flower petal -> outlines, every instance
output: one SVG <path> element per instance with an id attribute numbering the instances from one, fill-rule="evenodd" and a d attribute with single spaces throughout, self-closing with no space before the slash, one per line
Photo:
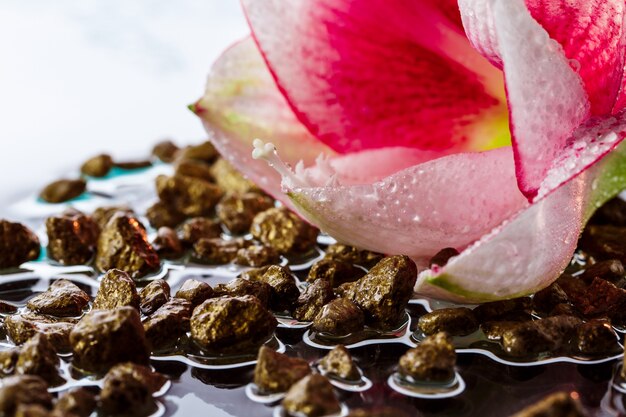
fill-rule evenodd
<path id="1" fill-rule="evenodd" d="M 311 136 L 295 117 L 274 83 L 253 41 L 249 37 L 228 49 L 214 64 L 208 78 L 205 95 L 191 107 L 202 120 L 210 138 L 220 153 L 248 177 L 278 199 L 290 206 L 290 201 L 280 188 L 281 176 L 265 163 L 251 158 L 254 138 L 269 138 L 279 149 L 285 163 L 295 167 L 300 161 L 303 168 L 307 168 L 308 176 L 323 184 L 329 180 L 328 170 L 343 184 L 358 184 L 371 183 L 400 170 L 439 157 L 439 153 L 399 147 L 364 151 L 346 155 L 339 155 Z M 318 161 L 320 155 L 327 157 Z"/>
<path id="2" fill-rule="evenodd" d="M 548 34 L 531 16 L 522 0 L 497 0 L 493 5 L 494 26 L 498 42 L 500 55 L 503 61 L 517 169 L 518 182 L 522 191 L 529 197 L 534 197 L 555 160 L 567 149 L 570 136 L 590 115 L 589 103 L 582 83 L 577 73 L 573 71 L 559 44 L 551 39 Z"/>
<path id="3" fill-rule="evenodd" d="M 480 153 L 454 154 L 405 169 L 373 184 L 355 185 L 330 184 L 325 186 L 309 185 L 300 172 L 294 180 L 287 174 L 283 183 L 288 187 L 288 194 L 300 214 L 309 221 L 340 241 L 379 252 L 394 254 L 407 254 L 423 264 L 440 249 L 448 246 L 463 249 L 528 204 L 516 186 L 511 148 L 502 148 Z"/>
<path id="4" fill-rule="evenodd" d="M 486 119 L 490 121 L 506 119 L 502 75 L 473 49 L 456 23 L 448 18 L 452 14 L 449 0 L 438 6 L 436 1 L 388 0 L 243 0 L 253 34 L 279 86 L 298 117 L 315 136 L 339 153 L 392 146 L 409 147 L 438 151 L 477 150 L 492 146 L 493 132 L 486 135 L 480 127 Z"/>
<path id="5" fill-rule="evenodd" d="M 296 118 L 277 88 L 260 54 L 251 38 L 247 38 L 230 47 L 214 64 L 209 75 L 204 96 L 191 107 L 202 120 L 211 140 L 221 154 L 248 177 L 276 197 L 284 196 L 280 188 L 280 176 L 265 163 L 251 159 L 252 142 L 256 137 L 269 138 L 279 147 L 286 161 L 291 164 L 295 164 L 300 160 L 311 165 L 320 154 L 333 155 L 333 151 L 313 137 Z"/>
<path id="6" fill-rule="evenodd" d="M 593 115 L 605 114 L 622 109 L 624 104 L 615 105 L 617 95 L 623 79 L 626 41 L 625 40 L 624 20 L 626 15 L 626 5 L 623 0 L 593 0 L 573 2 L 569 0 L 525 0 L 526 5 L 532 16 L 562 47 L 572 67 L 580 74 L 591 103 L 591 111 Z M 499 49 L 492 7 L 494 0 L 459 0 L 459 5 L 467 35 L 474 46 L 487 58 L 498 67 L 502 67 L 501 51 Z"/>
<path id="7" fill-rule="evenodd" d="M 476 303 L 527 295 L 545 287 L 555 280 L 567 265 L 576 247 L 578 238 L 585 224 L 596 208 L 626 188 L 626 145 L 622 144 L 598 163 L 507 221 L 436 271 L 426 271 L 420 274 L 415 289 L 420 293 L 459 302 Z"/>

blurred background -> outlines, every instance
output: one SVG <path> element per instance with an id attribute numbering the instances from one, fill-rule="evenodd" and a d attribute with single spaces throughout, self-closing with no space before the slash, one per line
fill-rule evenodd
<path id="1" fill-rule="evenodd" d="M 249 32 L 237 0 L 1 0 L 0 9 L 0 204 L 4 205 L 14 196 L 37 190 L 72 169 L 76 169 L 87 158 L 100 152 L 107 152 L 119 159 L 147 156 L 153 144 L 160 139 L 168 137 L 179 143 L 198 142 L 205 137 L 199 120 L 185 107 L 202 95 L 205 79 L 211 64 L 223 49 Z"/>

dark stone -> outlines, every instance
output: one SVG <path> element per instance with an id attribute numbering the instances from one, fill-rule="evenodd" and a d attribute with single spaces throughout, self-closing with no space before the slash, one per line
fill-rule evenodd
<path id="1" fill-rule="evenodd" d="M 69 334 L 76 324 L 78 320 L 69 318 L 59 319 L 27 312 L 6 317 L 5 322 L 5 326 L 9 337 L 15 344 L 20 345 L 24 344 L 27 340 L 39 333 L 44 333 L 58 352 L 66 352 L 70 349 L 69 338 Z"/>
<path id="2" fill-rule="evenodd" d="M 141 290 L 139 294 L 140 300 L 140 309 L 143 314 L 150 315 L 167 302 L 170 298 L 170 286 L 165 280 L 161 279 L 153 280 Z"/>
<path id="3" fill-rule="evenodd" d="M 52 283 L 46 291 L 35 296 L 28 301 L 27 306 L 29 309 L 38 313 L 51 315 L 59 317 L 69 317 L 81 315 L 84 309 L 88 304 L 90 299 L 89 295 L 69 280 L 63 279 L 58 279 Z"/>
<path id="4" fill-rule="evenodd" d="M 102 411 L 108 415 L 139 416 L 147 416 L 153 413 L 157 408 L 154 400 L 152 394 L 160 389 L 166 381 L 166 378 L 160 374 L 152 371 L 150 368 L 132 363 L 124 363 L 115 366 L 106 374 L 100 396 L 100 407 Z"/>
<path id="5" fill-rule="evenodd" d="M 441 332 L 445 332 L 452 336 L 464 336 L 472 333 L 478 330 L 479 324 L 472 310 L 463 307 L 457 308 L 447 308 L 435 310 L 420 317 L 417 325 L 424 334 L 429 335 Z"/>
<path id="6" fill-rule="evenodd" d="M 62 394 L 54 406 L 54 411 L 59 413 L 62 417 L 63 416 L 89 417 L 95 409 L 97 405 L 95 395 L 89 390 L 83 387 L 77 387 L 79 388 L 74 388 Z"/>
<path id="7" fill-rule="evenodd" d="M 167 259 L 178 259 L 185 253 L 181 242 L 175 230 L 169 227 L 160 227 L 157 232 L 157 235 L 151 244 L 159 256 L 159 257 Z"/>
<path id="8" fill-rule="evenodd" d="M 317 315 L 325 304 L 329 303 L 334 297 L 332 286 L 327 280 L 317 280 L 306 288 L 304 292 L 299 296 L 295 303 L 295 307 L 292 314 L 294 318 L 300 321 L 312 321 Z"/>
<path id="9" fill-rule="evenodd" d="M 0 378 L 14 374 L 15 370 L 15 366 L 20 353 L 21 349 L 20 347 L 13 347 L 0 351 Z"/>
<path id="10" fill-rule="evenodd" d="M 117 167 L 121 169 L 128 170 L 132 170 L 144 168 L 148 168 L 148 167 L 152 166 L 152 161 L 148 160 L 133 160 L 131 161 L 117 161 L 113 164 Z"/>
<path id="11" fill-rule="evenodd" d="M 610 200 L 600 207 L 596 211 L 590 220 L 588 224 L 606 224 L 615 226 L 626 227 L 626 202 L 620 198 L 617 197 Z"/>
<path id="12" fill-rule="evenodd" d="M 616 284 L 620 283 L 623 288 L 626 274 L 624 266 L 620 260 L 616 259 L 609 259 L 611 260 L 600 261 L 586 267 L 586 268 L 579 278 L 587 283 L 591 283 L 594 278 L 600 278 Z"/>
<path id="13" fill-rule="evenodd" d="M 621 324 L 626 323 L 626 290 L 617 287 L 613 284 L 605 280 L 599 278 L 595 278 L 583 294 L 579 295 L 571 300 L 575 307 L 587 318 L 609 317 L 614 324 Z"/>
<path id="14" fill-rule="evenodd" d="M 309 271 L 307 278 L 307 282 L 313 282 L 317 280 L 327 280 L 333 288 L 348 282 L 352 282 L 356 281 L 365 275 L 367 272 L 351 263 L 331 258 L 324 258 L 313 265 Z"/>
<path id="15" fill-rule="evenodd" d="M 67 179 L 60 179 L 49 184 L 39 193 L 40 198 L 49 203 L 61 203 L 72 199 L 82 194 L 86 189 L 86 181 L 82 179 L 71 180 Z"/>
<path id="16" fill-rule="evenodd" d="M 259 213 L 254 218 L 250 230 L 253 236 L 264 244 L 273 248 L 279 253 L 284 255 L 295 254 L 304 254 L 312 250 L 316 243 L 317 236 L 319 231 L 301 219 L 292 212 L 282 206 L 281 208 L 272 208 Z"/>
<path id="17" fill-rule="evenodd" d="M 316 373 L 308 375 L 292 385 L 282 402 L 282 404 L 286 411 L 292 415 L 303 415 L 307 417 L 319 417 L 337 414 L 341 409 L 340 405 L 332 386 L 328 379 L 321 375 Z"/>
<path id="18" fill-rule="evenodd" d="M 143 325 L 148 342 L 153 350 L 157 350 L 174 345 L 179 339 L 189 328 L 189 322 L 192 312 L 192 306 L 190 302 L 186 300 L 176 298 L 172 298 L 166 303 L 159 307 L 151 316 L 144 320 Z"/>
<path id="19" fill-rule="evenodd" d="M 36 375 L 42 378 L 50 385 L 58 385 L 62 380 L 58 372 L 59 360 L 56 350 L 49 341 L 46 335 L 42 333 L 38 333 L 24 343 L 20 350 L 15 367 L 16 374 L 26 375 Z"/>
<path id="20" fill-rule="evenodd" d="M 134 214 L 133 210 L 129 207 L 124 205 L 117 205 L 115 206 L 111 206 L 99 207 L 93 212 L 91 216 L 93 220 L 97 223 L 100 230 L 104 229 L 110 220 L 115 214 L 119 212 L 133 216 Z"/>
<path id="21" fill-rule="evenodd" d="M 447 247 L 441 250 L 430 259 L 429 263 L 430 269 L 434 266 L 442 267 L 446 265 L 450 258 L 454 257 L 459 255 L 459 251 L 454 248 Z"/>
<path id="22" fill-rule="evenodd" d="M 70 265 L 85 264 L 89 262 L 95 253 L 99 234 L 99 228 L 96 222 L 92 218 L 81 213 L 63 214 L 46 218 L 46 228 L 48 239 L 47 256 L 65 265 Z"/>
<path id="23" fill-rule="evenodd" d="M 221 189 L 216 185 L 207 181 L 197 178 L 179 175 L 169 177 L 162 175 L 156 178 L 156 184 L 158 196 L 163 202 L 168 204 L 177 211 L 184 214 L 189 217 L 204 216 L 211 215 L 215 206 L 223 194 Z"/>
<path id="24" fill-rule="evenodd" d="M 357 305 L 345 298 L 337 298 L 325 305 L 321 309 L 314 319 L 313 328 L 315 331 L 339 336 L 346 335 L 363 330 L 364 326 L 364 315 Z"/>
<path id="25" fill-rule="evenodd" d="M 259 281 L 252 281 L 241 278 L 236 278 L 225 284 L 218 284 L 214 289 L 214 296 L 232 296 L 230 297 L 249 295 L 256 297 L 264 307 L 269 308 L 269 301 L 271 296 L 272 288 L 269 284 Z"/>
<path id="26" fill-rule="evenodd" d="M 490 302 L 482 304 L 474 308 L 473 312 L 478 321 L 482 323 L 490 321 L 498 321 L 509 320 L 513 321 L 531 319 L 531 314 L 532 300 L 528 297 L 523 297 L 514 299 Z"/>
<path id="27" fill-rule="evenodd" d="M 170 140 L 163 140 L 155 145 L 152 150 L 152 155 L 154 156 L 163 162 L 168 163 L 173 162 L 178 151 L 179 151 L 179 147 Z"/>
<path id="28" fill-rule="evenodd" d="M 86 161 L 81 165 L 80 170 L 82 174 L 94 177 L 103 177 L 107 175 L 113 166 L 113 160 L 110 155 L 106 154 L 100 154 L 91 158 Z"/>
<path id="29" fill-rule="evenodd" d="M 207 299 L 213 297 L 213 290 L 210 285 L 205 282 L 193 279 L 187 279 L 176 293 L 175 296 L 177 298 L 184 299 L 190 302 L 193 308 L 205 301 Z"/>
<path id="30" fill-rule="evenodd" d="M 576 344 L 579 352 L 586 354 L 601 354 L 614 352 L 620 349 L 618 342 L 618 337 L 611 325 L 610 322 L 601 320 L 590 320 L 580 325 L 577 330 Z"/>
<path id="31" fill-rule="evenodd" d="M 320 369 L 324 371 L 325 373 L 336 377 L 340 379 L 351 381 L 357 381 L 361 379 L 361 375 L 348 350 L 342 345 L 338 345 L 330 351 L 320 360 L 319 365 Z"/>
<path id="32" fill-rule="evenodd" d="M 406 256 L 393 256 L 384 258 L 378 263 L 363 277 L 356 282 L 351 298 L 365 313 L 366 322 L 373 326 L 388 329 L 394 329 L 406 314 L 405 310 L 412 295 L 417 276 L 417 269 L 415 263 Z"/>
<path id="33" fill-rule="evenodd" d="M 157 201 L 146 210 L 146 216 L 151 226 L 156 229 L 163 227 L 175 228 L 184 221 L 187 217 L 186 215 L 180 212 L 169 204 L 161 201 Z"/>
<path id="34" fill-rule="evenodd" d="M 502 335 L 502 346 L 506 353 L 512 356 L 519 357 L 526 357 L 535 355 L 546 352 L 555 352 L 562 348 L 571 340 L 576 336 L 577 328 L 583 323 L 580 319 L 569 316 L 555 316 L 543 319 L 521 323 L 505 331 Z"/>
<path id="35" fill-rule="evenodd" d="M 7 416 L 14 416 L 19 405 L 39 405 L 46 409 L 52 409 L 53 396 L 48 392 L 48 385 L 42 378 L 32 375 L 17 375 L 8 377 L 2 379 L 0 386 L 0 415 Z"/>
<path id="36" fill-rule="evenodd" d="M 220 188 L 226 192 L 243 194 L 250 191 L 259 191 L 258 187 L 253 183 L 247 179 L 229 163 L 229 162 L 222 158 L 218 158 L 212 166 L 211 171 L 213 177 Z"/>
<path id="37" fill-rule="evenodd" d="M 158 255 L 148 240 L 145 228 L 136 218 L 126 214 L 116 213 L 101 232 L 98 242 L 97 252 L 95 264 L 98 269 L 103 272 L 113 268 L 124 270 L 133 278 L 137 278 L 159 269 L 160 263 Z"/>
<path id="38" fill-rule="evenodd" d="M 180 238 L 183 243 L 188 246 L 192 246 L 201 239 L 219 238 L 222 231 L 219 223 L 211 219 L 204 217 L 196 217 L 186 221 L 181 227 Z"/>
<path id="39" fill-rule="evenodd" d="M 285 392 L 295 383 L 312 372 L 311 371 L 308 362 L 300 358 L 293 358 L 275 351 L 263 345 L 259 350 L 258 358 L 254 373 L 254 382 L 262 393 L 272 393 Z"/>
<path id="40" fill-rule="evenodd" d="M 139 309 L 140 299 L 134 281 L 130 278 L 126 272 L 118 269 L 110 269 L 104 276 L 101 282 L 93 305 L 93 309 L 112 309 L 124 306 L 129 306 Z"/>
<path id="41" fill-rule="evenodd" d="M 242 239 L 224 240 L 217 238 L 214 239 L 200 239 L 193 247 L 193 258 L 196 262 L 207 264 L 227 264 L 234 260 L 239 249 L 244 247 L 250 244 Z"/>
<path id="42" fill-rule="evenodd" d="M 287 268 L 275 265 L 272 265 L 259 277 L 255 280 L 269 284 L 272 288 L 270 296 L 270 306 L 272 310 L 280 312 L 288 310 L 291 311 L 294 304 L 300 295 L 300 292 L 297 287 L 295 279 Z"/>
<path id="43" fill-rule="evenodd" d="M 260 267 L 280 263 L 280 256 L 273 248 L 262 245 L 251 245 L 244 248 L 240 248 L 237 252 L 234 262 L 239 265 L 255 267 Z"/>
<path id="44" fill-rule="evenodd" d="M 188 159 L 180 159 L 176 162 L 175 171 L 175 175 L 199 178 L 205 181 L 214 182 L 214 179 L 211 172 L 211 166 L 208 164 L 202 161 L 186 158 Z"/>
<path id="45" fill-rule="evenodd" d="M 426 337 L 417 347 L 408 350 L 399 360 L 399 371 L 401 375 L 412 378 L 418 381 L 446 382 L 451 380 L 454 376 L 455 372 L 454 368 L 456 361 L 456 354 L 450 338 L 443 332 Z"/>
<path id="46" fill-rule="evenodd" d="M 38 237 L 27 227 L 19 223 L 15 223 L 4 220 L 0 220 L 0 269 L 17 267 L 25 262 L 37 259 L 40 254 L 40 243 Z"/>
<path id="47" fill-rule="evenodd" d="M 558 304 L 565 304 L 569 302 L 569 299 L 567 295 L 557 282 L 552 283 L 552 284 L 536 293 L 533 297 L 533 306 L 536 311 L 544 313 L 550 313 Z"/>
<path id="48" fill-rule="evenodd" d="M 328 246 L 325 257 L 350 263 L 361 265 L 367 267 L 373 266 L 383 259 L 384 255 L 382 254 L 366 250 L 359 249 L 355 247 L 338 243 Z"/>
<path id="49" fill-rule="evenodd" d="M 626 263 L 626 227 L 620 227 L 609 225 L 588 225 L 585 229 L 579 242 L 579 247 L 586 252 L 598 260 L 604 260 L 617 259 Z"/>
<path id="50" fill-rule="evenodd" d="M 137 309 L 130 307 L 120 307 L 113 310 L 95 310 L 85 315 L 71 331 L 70 338 L 73 354 L 73 364 L 80 369 L 90 372 L 101 373 L 105 372 L 115 364 L 130 361 L 138 364 L 147 365 L 149 361 L 149 351 L 143 327 Z"/>
<path id="51" fill-rule="evenodd" d="M 572 397 L 569 392 L 556 392 L 558 393 L 551 394 L 540 401 L 532 405 L 513 415 L 512 417 L 585 417 L 580 402 Z"/>
<path id="52" fill-rule="evenodd" d="M 194 309 L 190 322 L 191 328 L 191 335 L 194 341 L 205 350 L 223 352 L 240 352 L 258 348 L 271 337 L 277 325 L 277 320 L 254 296 L 244 296 L 242 297 L 225 297 L 209 299 Z"/>
<path id="53" fill-rule="evenodd" d="M 209 141 L 206 141 L 196 145 L 191 145 L 183 148 L 177 156 L 178 159 L 192 159 L 205 162 L 206 163 L 212 163 L 220 156 L 215 148 Z"/>
<path id="54" fill-rule="evenodd" d="M 222 198 L 216 207 L 216 212 L 219 219 L 231 233 L 238 234 L 242 234 L 249 231 L 254 217 L 258 213 L 274 207 L 274 202 L 270 197 L 257 193 L 246 193 L 242 195 L 238 194 L 228 194 Z"/>

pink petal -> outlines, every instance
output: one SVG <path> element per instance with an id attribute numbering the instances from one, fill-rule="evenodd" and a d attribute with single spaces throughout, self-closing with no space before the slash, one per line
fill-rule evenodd
<path id="1" fill-rule="evenodd" d="M 326 162 L 336 179 L 346 184 L 370 183 L 405 168 L 441 156 L 436 152 L 421 151 L 411 148 L 389 148 L 363 151 L 348 155 L 335 156 L 334 152 L 309 134 L 296 118 L 278 90 L 253 41 L 249 38 L 232 46 L 215 62 L 208 77 L 205 95 L 191 107 L 202 120 L 210 138 L 222 155 L 247 176 L 275 197 L 290 205 L 290 201 L 281 189 L 279 175 L 264 162 L 251 159 L 254 138 L 270 139 L 278 148 L 285 162 L 294 166 L 300 161 L 310 177 L 315 178 L 322 184 L 330 180 L 324 168 Z M 324 164 L 315 162 L 320 155 L 330 157 Z"/>
<path id="2" fill-rule="evenodd" d="M 340 153 L 392 146 L 413 147 L 425 150 L 444 151 L 482 148 L 494 138 L 477 133 L 474 128 L 491 111 L 491 116 L 504 114 L 502 79 L 498 71 L 471 48 L 459 26 L 449 0 L 440 4 L 434 0 L 423 1 L 403 0 L 319 0 L 315 1 L 243 0 L 254 36 L 279 86 L 298 117 L 315 136 Z"/>
<path id="3" fill-rule="evenodd" d="M 518 180 L 521 190 L 529 197 L 535 196 L 542 182 L 552 167 L 554 162 L 569 147 L 568 140 L 572 134 L 590 115 L 589 103 L 582 83 L 577 73 L 573 71 L 559 44 L 550 39 L 549 35 L 531 16 L 522 0 L 505 0 L 496 2 L 493 6 L 494 29 L 497 37 L 500 55 L 503 61 L 517 169 Z"/>
<path id="4" fill-rule="evenodd" d="M 538 192 L 538 196 L 543 196 L 576 175 L 583 170 L 591 166 L 602 157 L 616 147 L 626 136 L 626 110 L 622 110 L 619 114 L 612 116 L 591 118 L 578 128 L 568 140 L 568 146 L 553 163 L 553 168 L 549 171 Z"/>
<path id="5" fill-rule="evenodd" d="M 251 159 L 252 142 L 256 138 L 270 138 L 279 147 L 287 162 L 293 164 L 301 160 L 309 166 L 321 154 L 331 155 L 335 153 L 310 135 L 295 117 L 283 97 L 277 89 L 271 76 L 251 37 L 230 46 L 213 65 L 207 81 L 205 94 L 192 108 L 202 120 L 211 140 L 221 154 L 253 181 L 259 184 L 268 192 L 277 197 L 283 196 L 280 186 L 280 176 L 265 163 Z"/>
<path id="6" fill-rule="evenodd" d="M 516 186 L 511 148 L 502 148 L 481 153 L 466 153 L 447 156 L 405 169 L 373 184 L 357 185 L 333 184 L 322 186 L 301 185 L 302 173 L 294 180 L 288 177 L 283 182 L 289 187 L 288 194 L 300 214 L 338 240 L 368 249 L 391 254 L 406 254 L 423 262 L 444 247 L 464 248 L 528 204 Z"/>
<path id="7" fill-rule="evenodd" d="M 624 22 L 626 6 L 623 0 L 592 0 L 584 1 L 558 0 L 524 0 L 532 16 L 562 47 L 571 65 L 580 75 L 591 103 L 591 111 L 593 115 L 605 114 L 622 109 L 624 105 L 623 98 L 616 104 L 616 98 L 622 82 L 624 69 L 625 39 Z M 473 45 L 496 66 L 503 67 L 493 16 L 493 0 L 458 0 L 464 25 L 468 36 Z"/>
<path id="8" fill-rule="evenodd" d="M 624 31 L 624 20 L 626 13 L 626 3 L 622 0 L 592 0 L 572 2 L 565 0 L 525 0 L 532 15 L 563 48 L 566 56 L 570 60 L 582 79 L 591 103 L 592 115 L 603 115 L 611 113 L 620 87 L 624 69 L 626 46 L 626 31 Z"/>
<path id="9" fill-rule="evenodd" d="M 622 144 L 597 164 L 523 210 L 448 262 L 445 266 L 435 271 L 428 271 L 421 273 L 415 288 L 419 293 L 458 302 L 475 303 L 517 297 L 530 294 L 545 287 L 555 280 L 568 264 L 577 244 L 578 238 L 585 224 L 596 208 L 626 188 L 626 145 Z"/>
<path id="10" fill-rule="evenodd" d="M 394 147 L 392 148 L 384 148 L 372 150 L 368 150 L 332 157 L 328 161 L 333 173 L 341 184 L 347 185 L 368 184 L 375 182 L 404 169 L 433 160 L 441 156 L 439 152 L 427 151 L 423 151 L 413 148 Z M 321 168 L 318 166 L 308 167 L 309 175 L 316 175 L 313 173 Z"/>

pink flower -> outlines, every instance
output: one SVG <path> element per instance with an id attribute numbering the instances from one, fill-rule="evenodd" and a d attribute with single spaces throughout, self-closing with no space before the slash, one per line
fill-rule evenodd
<path id="1" fill-rule="evenodd" d="M 254 36 L 229 48 L 212 67 L 204 97 L 193 106 L 219 150 L 252 179 L 322 229 L 342 242 L 390 254 L 410 254 L 421 266 L 442 247 L 453 247 L 463 251 L 444 266 L 421 272 L 416 288 L 419 293 L 465 302 L 480 302 L 529 294 L 548 285 L 566 268 L 582 229 L 594 209 L 626 187 L 626 146 L 618 145 L 626 134 L 624 76 L 626 44 L 624 0 L 459 0 L 460 11 L 454 0 L 242 0 Z M 249 155 L 256 137 L 275 145 L 256 142 L 256 156 L 270 160 L 276 170 Z"/>

